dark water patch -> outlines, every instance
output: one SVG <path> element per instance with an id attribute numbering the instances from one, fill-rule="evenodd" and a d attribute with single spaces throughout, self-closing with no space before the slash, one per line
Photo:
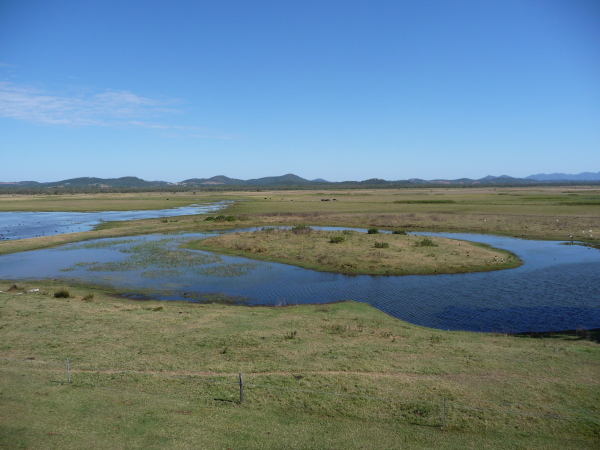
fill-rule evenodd
<path id="1" fill-rule="evenodd" d="M 553 331 L 545 332 L 536 332 L 514 333 L 512 335 L 525 338 L 546 339 L 558 339 L 563 340 L 567 339 L 584 340 L 588 340 L 593 342 L 600 343 L 600 328 L 591 329 L 580 328 L 576 330 Z"/>

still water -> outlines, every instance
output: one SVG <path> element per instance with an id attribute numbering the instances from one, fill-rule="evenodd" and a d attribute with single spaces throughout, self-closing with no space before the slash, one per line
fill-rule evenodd
<path id="1" fill-rule="evenodd" d="M 192 205 L 172 209 L 137 211 L 112 211 L 77 213 L 71 212 L 0 212 L 0 240 L 11 240 L 78 232 L 90 231 L 103 221 L 120 221 L 188 215 L 203 214 L 217 211 L 225 207 L 230 202 L 218 202 L 201 205 Z"/>
<path id="2" fill-rule="evenodd" d="M 133 297 L 147 295 L 164 300 L 202 301 L 218 295 L 251 305 L 325 303 L 343 300 L 366 302 L 393 316 L 415 324 L 441 329 L 504 332 L 550 331 L 600 327 L 600 251 L 553 241 L 534 241 L 485 235 L 441 233 L 419 233 L 486 243 L 516 253 L 525 263 L 517 269 L 465 274 L 416 276 L 355 276 L 318 272 L 282 264 L 253 261 L 245 258 L 214 255 L 206 252 L 182 249 L 178 247 L 184 241 L 215 235 L 207 234 L 154 235 L 131 238 L 106 239 L 66 245 L 60 248 L 0 256 L 0 279 L 52 278 L 75 279 L 114 286 L 127 291 Z"/>

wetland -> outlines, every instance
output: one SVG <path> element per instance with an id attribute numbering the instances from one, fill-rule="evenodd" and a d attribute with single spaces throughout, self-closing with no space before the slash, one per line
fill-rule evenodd
<path id="1" fill-rule="evenodd" d="M 231 202 L 217 213 L 103 222 L 89 230 L 19 239 L 0 241 L 0 381 L 0 448 L 80 448 L 82 435 L 92 448 L 205 447 L 257 448 L 310 447 L 315 435 L 327 436 L 333 447 L 364 448 L 453 448 L 597 448 L 599 432 L 598 333 L 600 299 L 595 281 L 600 273 L 600 251 L 574 244 L 596 245 L 600 211 L 593 206 L 598 188 L 560 189 L 403 190 L 318 192 L 298 191 L 137 195 L 0 197 L 0 210 L 61 212 L 158 210 L 221 201 Z M 444 249 L 440 242 L 476 242 L 516 256 L 523 265 L 503 270 L 431 275 L 378 275 L 337 273 L 281 263 L 273 258 L 270 239 L 309 238 L 314 240 L 316 263 L 320 254 L 348 251 L 353 239 L 363 241 L 365 254 L 398 250 L 401 256 Z M 240 254 L 200 250 L 203 241 L 239 238 Z M 242 370 L 247 384 L 245 403 L 237 403 L 238 375 Z M 71 383 L 65 380 L 65 357 L 71 361 Z M 244 248 L 253 234 L 265 242 Z M 294 227 L 311 232 L 284 237 Z M 531 331 L 568 330 L 577 331 L 536 334 Z M 442 405 L 447 405 L 445 425 L 441 420 Z M 423 241 L 439 245 L 414 246 Z M 338 201 L 321 202 L 327 196 Z"/>

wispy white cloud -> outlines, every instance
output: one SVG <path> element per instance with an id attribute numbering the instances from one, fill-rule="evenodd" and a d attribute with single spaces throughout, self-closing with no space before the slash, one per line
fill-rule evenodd
<path id="1" fill-rule="evenodd" d="M 64 93 L 51 93 L 27 86 L 22 86 L 7 82 L 0 82 L 0 115 L 43 124 L 57 124 L 82 126 L 91 125 L 108 126 L 121 124 L 124 119 L 163 115 L 177 111 L 169 107 L 169 101 L 161 101 L 139 96 L 127 91 L 116 91 Z"/>
<path id="2" fill-rule="evenodd" d="M 229 138 L 205 134 L 206 128 L 152 122 L 151 120 L 183 112 L 173 107 L 179 102 L 172 99 L 154 99 L 137 95 L 128 91 L 97 90 L 81 89 L 58 93 L 12 83 L 0 81 L 0 116 L 23 120 L 44 125 L 55 125 L 85 127 L 90 126 L 115 127 L 136 127 L 156 130 L 185 132 L 189 136 L 207 138 Z"/>
<path id="3" fill-rule="evenodd" d="M 237 136 L 214 135 L 199 134 L 192 134 L 189 136 L 200 138 L 205 138 L 224 139 L 228 140 L 233 139 L 235 139 Z"/>

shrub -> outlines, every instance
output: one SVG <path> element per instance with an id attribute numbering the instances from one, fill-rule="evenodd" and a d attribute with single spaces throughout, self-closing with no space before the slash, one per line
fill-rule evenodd
<path id="1" fill-rule="evenodd" d="M 218 215 L 215 217 L 208 217 L 203 220 L 208 221 L 212 221 L 210 220 L 219 221 L 225 221 L 232 222 L 236 220 L 236 217 L 231 215 L 227 216 L 220 214 L 222 215 Z"/>
<path id="2" fill-rule="evenodd" d="M 293 330 L 295 331 L 290 331 L 289 333 L 285 335 L 285 339 L 295 339 L 297 334 L 297 331 Z"/>
<path id="3" fill-rule="evenodd" d="M 389 243 L 385 242 L 375 242 L 374 244 L 374 248 L 389 248 Z"/>
<path id="4" fill-rule="evenodd" d="M 345 238 L 342 236 L 332 236 L 329 242 L 332 243 L 341 243 L 345 241 Z"/>
<path id="5" fill-rule="evenodd" d="M 54 292 L 54 298 L 70 298 L 70 292 L 66 289 L 64 288 L 62 288 Z"/>
<path id="6" fill-rule="evenodd" d="M 297 234 L 308 234 L 312 232 L 314 230 L 310 227 L 305 225 L 298 225 L 300 226 L 295 226 L 291 228 L 292 233 Z"/>
<path id="7" fill-rule="evenodd" d="M 207 217 L 203 220 L 206 221 L 214 221 L 215 219 L 214 217 L 210 216 L 208 217 Z"/>
<path id="8" fill-rule="evenodd" d="M 416 242 L 414 245 L 418 247 L 435 247 L 439 246 L 428 237 L 425 237 L 421 240 Z"/>
<path id="9" fill-rule="evenodd" d="M 400 235 L 407 235 L 406 231 L 405 230 L 401 230 L 397 229 L 399 230 L 395 230 L 391 233 L 393 234 Z"/>
<path id="10" fill-rule="evenodd" d="M 169 221 L 166 219 L 162 219 L 161 221 L 162 223 L 166 223 Z"/>
<path id="11" fill-rule="evenodd" d="M 343 230 L 342 233 L 346 235 L 350 235 L 356 232 L 352 230 Z"/>
<path id="12" fill-rule="evenodd" d="M 94 298 L 94 294 L 92 293 L 86 295 L 81 299 L 86 302 L 91 302 Z"/>
<path id="13" fill-rule="evenodd" d="M 380 231 L 376 228 L 370 228 L 367 230 L 367 234 L 378 234 L 379 232 Z"/>

